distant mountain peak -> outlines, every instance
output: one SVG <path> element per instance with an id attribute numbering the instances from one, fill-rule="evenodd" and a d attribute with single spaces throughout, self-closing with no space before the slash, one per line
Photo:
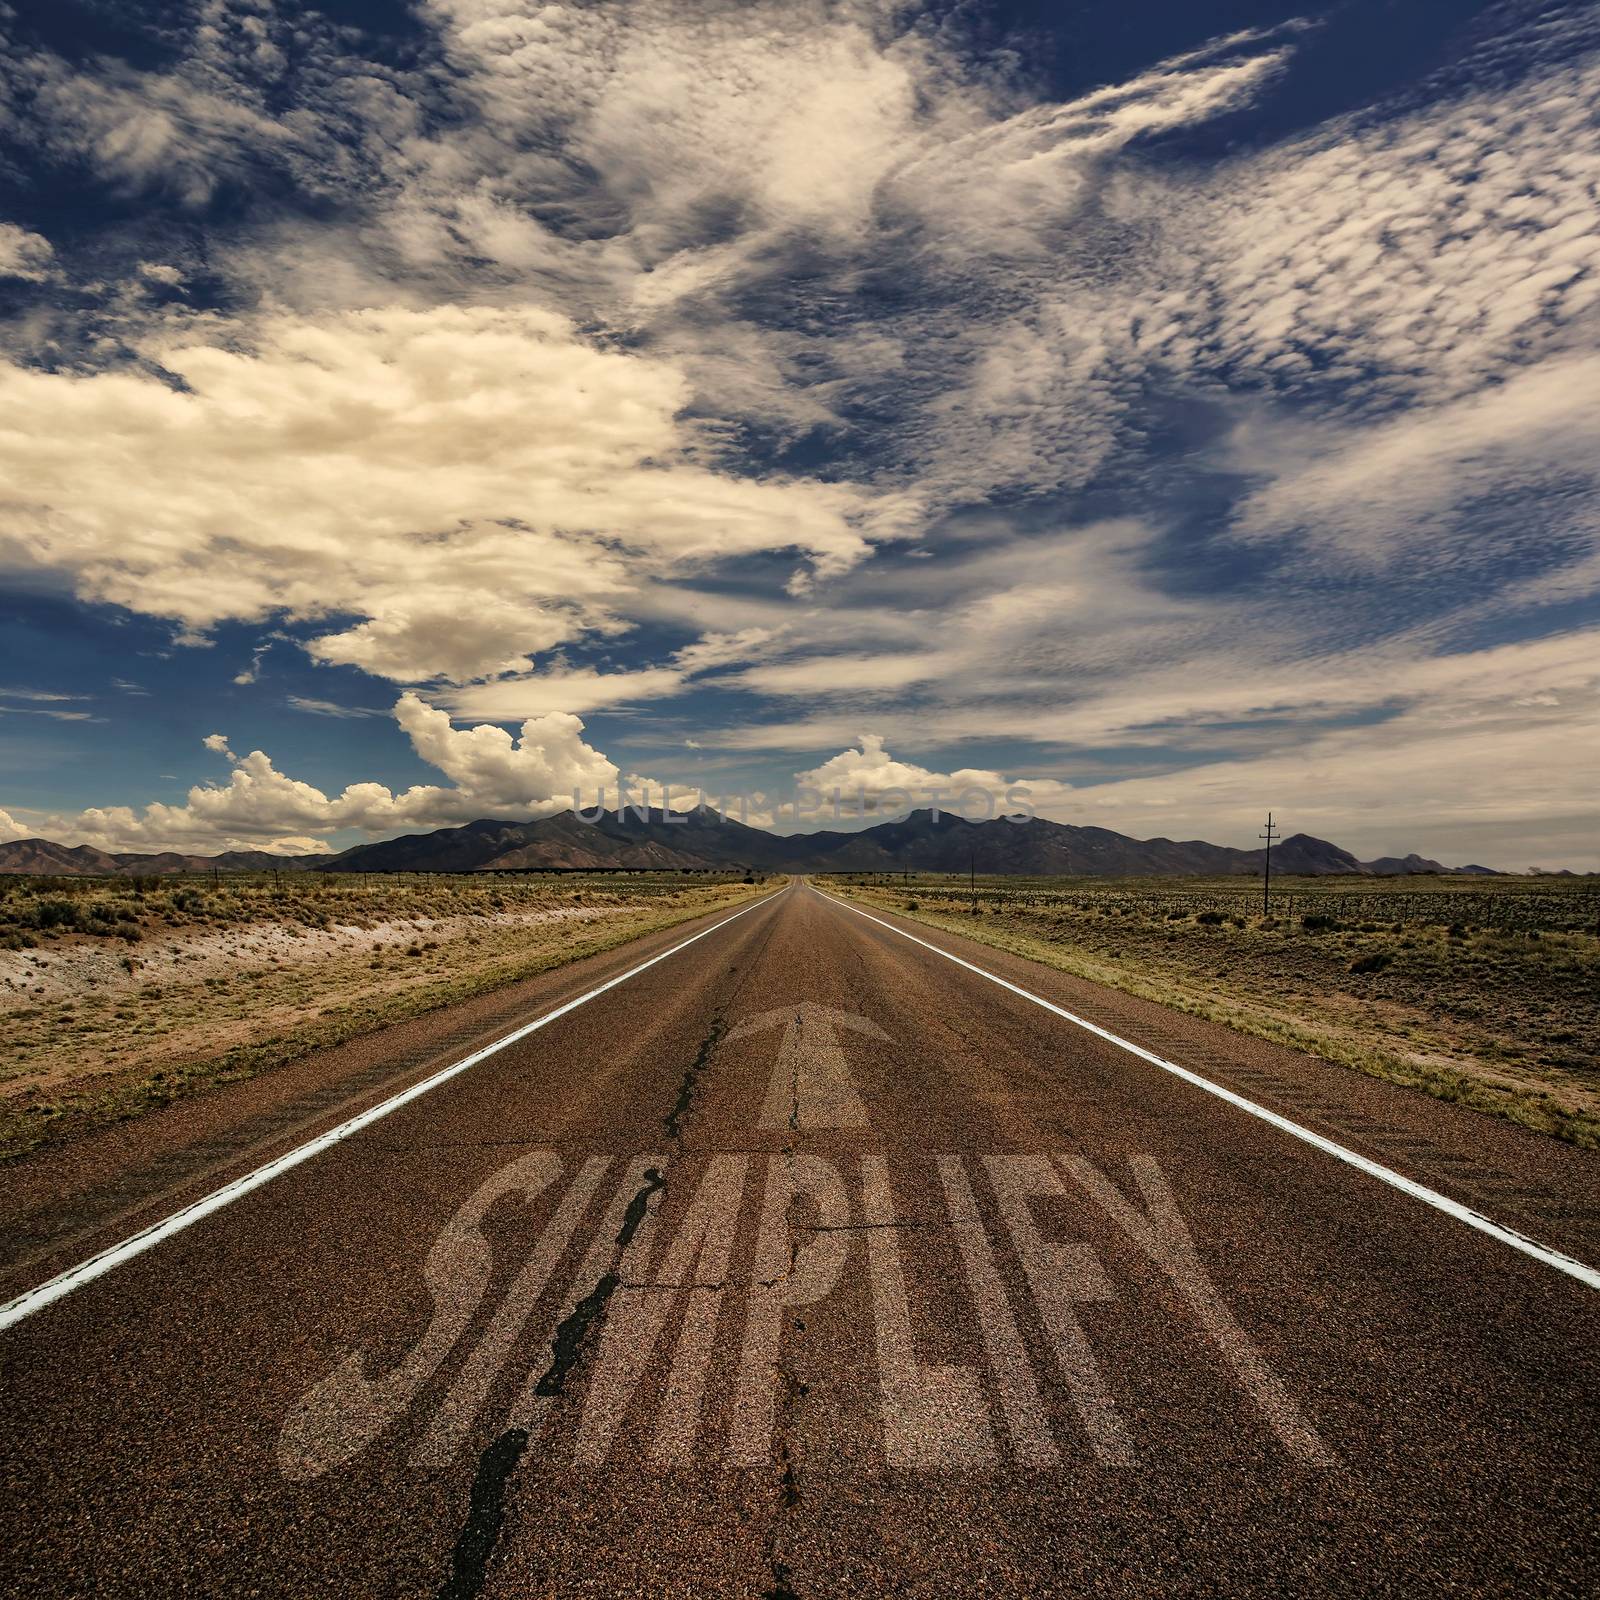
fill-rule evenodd
<path id="1" fill-rule="evenodd" d="M 1260 875 L 1265 852 L 1214 845 L 1202 840 L 1135 839 L 1102 827 L 1059 823 L 1036 817 L 974 822 L 952 811 L 927 808 L 856 831 L 830 830 L 784 836 L 751 826 L 702 803 L 684 812 L 632 809 L 580 816 L 569 810 L 531 822 L 489 818 L 357 846 L 335 855 L 278 857 L 254 850 L 217 855 L 109 853 L 35 838 L 0 846 L 0 873 L 123 876 L 231 869 L 365 872 L 523 870 L 609 870 L 923 871 L 984 874 L 1145 876 Z M 1294 833 L 1273 846 L 1272 869 L 1287 875 L 1392 875 L 1447 872 L 1438 862 L 1413 854 L 1363 862 L 1341 847 L 1306 833 Z M 1474 866 L 1458 870 L 1484 875 L 1492 869 Z"/>

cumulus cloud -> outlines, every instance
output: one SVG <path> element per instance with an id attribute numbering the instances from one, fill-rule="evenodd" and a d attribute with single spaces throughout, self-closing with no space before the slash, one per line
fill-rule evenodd
<path id="1" fill-rule="evenodd" d="M 182 384 L 130 370 L 81 375 L 0 366 L 0 406 L 26 423 L 0 436 L 0 463 L 15 510 L 0 530 L 0 556 L 72 574 L 78 593 L 203 630 L 223 620 L 356 618 L 311 639 L 313 656 L 402 682 L 529 670 L 534 654 L 589 632 L 618 630 L 617 604 L 644 573 L 675 574 L 724 557 L 797 549 L 829 573 L 846 569 L 866 553 L 879 509 L 864 491 L 774 473 L 759 481 L 715 470 L 693 457 L 694 428 L 678 420 L 688 389 L 670 364 L 593 347 L 563 317 L 529 308 L 440 307 L 427 311 L 392 308 L 321 319 L 270 316 L 232 333 L 246 348 L 174 336 L 145 345 L 146 358 Z"/>
<path id="2" fill-rule="evenodd" d="M 350 828 L 373 834 L 452 825 L 492 815 L 527 821 L 570 808 L 578 796 L 617 783 L 618 767 L 583 741 L 584 724 L 578 717 L 558 711 L 526 720 L 516 735 L 493 725 L 453 728 L 449 715 L 408 692 L 394 705 L 394 716 L 418 756 L 450 780 L 450 785 L 416 785 L 399 793 L 375 782 L 352 783 L 335 796 L 282 772 L 263 750 L 237 757 L 221 733 L 205 737 L 204 748 L 226 757 L 232 769 L 226 783 L 192 786 L 182 806 L 156 802 L 139 809 L 123 806 L 89 808 L 75 815 L 50 818 L 44 827 L 51 837 L 110 849 L 208 851 L 232 848 L 269 848 L 287 853 L 330 848 L 319 836 Z"/>
<path id="3" fill-rule="evenodd" d="M 973 769 L 941 774 L 915 764 L 896 760 L 886 750 L 883 736 L 864 732 L 859 738 L 859 747 L 840 752 L 814 768 L 795 774 L 796 781 L 827 791 L 836 787 L 853 792 L 860 790 L 873 798 L 889 792 L 959 784 L 995 787 L 1005 782 L 997 772 Z"/>
<path id="4" fill-rule="evenodd" d="M 943 773 L 890 755 L 880 734 L 862 733 L 857 747 L 842 751 L 812 769 L 794 774 L 796 782 L 829 797 L 838 790 L 844 804 L 862 803 L 865 810 L 899 810 L 931 804 L 935 795 L 943 796 L 944 808 L 974 817 L 999 816 L 1023 802 L 1036 806 L 1057 803 L 1069 788 L 1059 782 L 1010 779 L 991 769 L 963 768 Z M 1008 793 L 1016 795 L 1016 801 L 1008 800 Z"/>
<path id="5" fill-rule="evenodd" d="M 0 809 L 0 843 L 10 842 L 32 836 L 32 831 L 18 822 L 6 811 Z"/>
<path id="6" fill-rule="evenodd" d="M 617 767 L 582 741 L 584 723 L 576 715 L 554 711 L 526 720 L 515 738 L 503 728 L 485 724 L 466 729 L 453 728 L 449 714 L 408 693 L 397 703 L 395 715 L 420 758 L 439 769 L 457 785 L 457 805 L 535 808 L 544 815 L 564 807 L 576 793 L 616 781 Z"/>

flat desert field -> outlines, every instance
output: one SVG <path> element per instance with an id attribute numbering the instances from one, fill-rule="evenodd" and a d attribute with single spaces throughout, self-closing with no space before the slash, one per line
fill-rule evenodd
<path id="1" fill-rule="evenodd" d="M 1412 1086 L 1586 1146 L 1600 1146 L 1600 882 L 1591 877 L 1448 877 L 1275 879 L 1266 913 L 1259 879 L 1116 880 L 976 877 L 860 874 L 818 880 L 827 888 L 1094 980 L 1306 1051 L 1344 1067 Z"/>

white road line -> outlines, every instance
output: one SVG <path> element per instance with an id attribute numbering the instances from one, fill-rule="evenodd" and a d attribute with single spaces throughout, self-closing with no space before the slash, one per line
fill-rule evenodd
<path id="1" fill-rule="evenodd" d="M 769 895 L 487 1045 L 472 1054 L 215 1191 L 0 1306 L 0 1332 L 229 1204 L 385 1117 L 488 1058 L 695 943 L 775 897 Z"/>
<path id="2" fill-rule="evenodd" d="M 811 886 L 817 894 L 1023 998 L 1299 1140 L 1518 1251 L 1593 1288 L 1600 1289 L 1600 1272 L 1550 1247 L 1544 1245 L 1440 1193 L 1284 1117 L 1231 1090 L 1154 1053 L 1007 980 L 842 899 Z"/>

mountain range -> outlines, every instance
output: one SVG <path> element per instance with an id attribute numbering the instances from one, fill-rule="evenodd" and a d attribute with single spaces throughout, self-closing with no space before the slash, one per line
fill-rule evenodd
<path id="1" fill-rule="evenodd" d="M 284 856 L 262 851 L 231 851 L 216 855 L 116 853 L 33 838 L 0 845 L 0 874 L 138 876 L 218 871 L 439 872 L 611 869 L 809 871 L 919 871 L 1025 875 L 1159 876 L 1261 874 L 1263 850 L 1241 850 L 1200 841 L 1140 840 L 1105 829 L 1032 819 L 976 821 L 926 810 L 858 831 L 778 835 L 701 807 L 685 813 L 606 813 L 591 823 L 568 811 L 534 822 L 488 820 L 357 846 L 332 855 Z M 1495 869 L 1474 865 L 1450 868 L 1415 854 L 1363 862 L 1346 850 L 1306 834 L 1294 834 L 1274 846 L 1273 870 L 1298 875 L 1444 873 L 1492 874 Z"/>

